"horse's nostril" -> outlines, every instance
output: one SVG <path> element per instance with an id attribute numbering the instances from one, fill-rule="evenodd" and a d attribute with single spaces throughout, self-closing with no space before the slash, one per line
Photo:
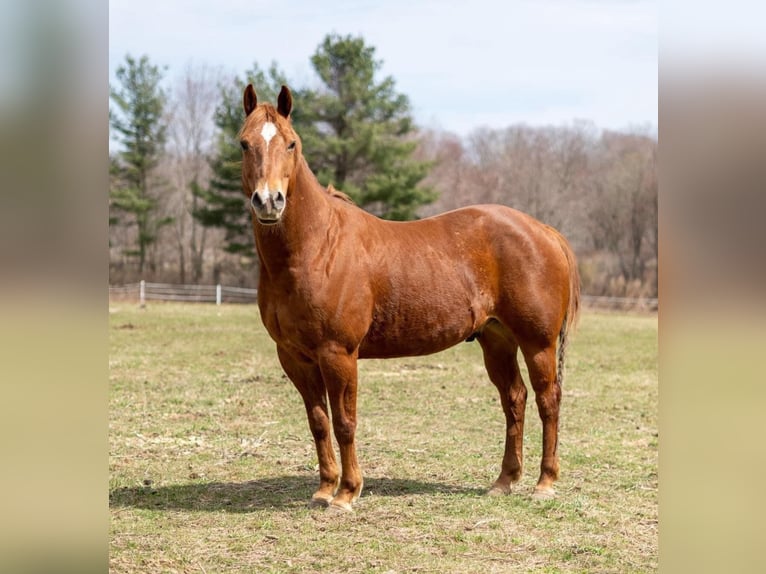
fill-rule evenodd
<path id="1" fill-rule="evenodd" d="M 275 207 L 279 209 L 283 208 L 285 204 L 285 197 L 282 191 L 277 191 L 273 199 Z"/>
<path id="2" fill-rule="evenodd" d="M 264 207 L 264 203 L 257 191 L 252 193 L 251 199 L 251 203 L 253 207 L 260 209 Z"/>

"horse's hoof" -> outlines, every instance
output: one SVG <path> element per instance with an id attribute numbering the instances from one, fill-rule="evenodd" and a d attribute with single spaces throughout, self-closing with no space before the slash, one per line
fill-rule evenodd
<path id="1" fill-rule="evenodd" d="M 494 485 L 486 492 L 487 496 L 494 497 L 504 496 L 510 494 L 511 490 L 511 486 Z"/>
<path id="2" fill-rule="evenodd" d="M 329 506 L 332 497 L 326 497 L 314 495 L 311 499 L 309 503 L 309 508 L 325 508 Z"/>
<path id="3" fill-rule="evenodd" d="M 351 503 L 338 501 L 333 500 L 329 504 L 327 508 L 327 512 L 335 514 L 344 514 L 353 513 L 353 509 Z"/>
<path id="4" fill-rule="evenodd" d="M 550 487 L 542 487 L 544 488 L 536 487 L 532 495 L 532 500 L 542 501 L 553 500 L 556 496 L 554 489 Z"/>

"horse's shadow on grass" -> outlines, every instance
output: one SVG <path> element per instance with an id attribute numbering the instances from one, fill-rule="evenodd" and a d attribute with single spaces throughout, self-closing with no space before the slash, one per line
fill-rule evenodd
<path id="1" fill-rule="evenodd" d="M 169 509 L 179 509 L 197 511 L 244 513 L 270 509 L 277 510 L 295 507 L 305 507 L 317 485 L 316 477 L 296 476 L 281 476 L 239 483 L 192 483 L 155 487 L 149 486 L 123 487 L 112 490 L 109 495 L 109 508 L 122 508 L 127 507 L 158 510 Z M 387 497 L 420 494 L 445 494 L 478 496 L 484 493 L 484 489 L 459 487 L 452 485 L 404 479 L 380 478 L 366 478 L 362 497 L 373 496 Z"/>

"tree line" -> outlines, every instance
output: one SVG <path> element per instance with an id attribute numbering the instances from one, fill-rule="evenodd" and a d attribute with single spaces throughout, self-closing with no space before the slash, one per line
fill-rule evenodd
<path id="1" fill-rule="evenodd" d="M 595 295 L 657 297 L 658 201 L 657 139 L 644 128 L 621 132 L 598 129 L 592 122 L 578 121 L 566 126 L 535 127 L 516 125 L 501 129 L 479 129 L 463 140 L 449 133 L 422 133 L 418 155 L 435 165 L 423 182 L 440 191 L 438 200 L 419 211 L 423 216 L 474 203 L 503 203 L 526 212 L 561 231 L 570 240 L 577 255 L 584 293 Z"/>
<path id="2" fill-rule="evenodd" d="M 419 129 L 413 121 L 409 99 L 397 91 L 393 77 L 379 77 L 382 63 L 361 37 L 328 35 L 310 58 L 319 86 L 309 87 L 291 83 L 275 62 L 263 69 L 257 62 L 241 76 L 231 77 L 206 66 L 188 66 L 169 87 L 165 83 L 167 71 L 144 57 L 127 56 L 116 72 L 116 85 L 110 86 L 110 215 L 110 283 L 117 284 L 140 280 L 256 286 L 258 273 L 249 213 L 240 183 L 241 152 L 237 135 L 244 119 L 241 101 L 244 85 L 254 83 L 260 101 L 275 102 L 281 84 L 290 85 L 295 103 L 292 120 L 303 141 L 304 156 L 322 184 L 341 189 L 363 208 L 386 219 L 409 220 L 477 202 L 501 203 L 520 209 L 561 230 L 571 240 L 579 258 L 584 292 L 598 295 L 657 296 L 657 139 L 639 129 L 622 132 L 601 131 L 589 121 L 554 127 L 512 126 L 500 129 L 479 128 L 464 139 L 447 132 Z"/>

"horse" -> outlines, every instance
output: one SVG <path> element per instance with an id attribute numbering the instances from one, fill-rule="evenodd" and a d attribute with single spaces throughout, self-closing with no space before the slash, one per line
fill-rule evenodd
<path id="1" fill-rule="evenodd" d="M 255 244 L 260 262 L 258 305 L 263 324 L 275 343 L 279 362 L 303 400 L 319 463 L 319 486 L 308 504 L 351 512 L 363 489 L 363 480 L 356 454 L 358 359 L 428 355 L 472 339 L 479 342 L 489 379 L 497 387 L 506 421 L 505 448 L 499 475 L 487 493 L 491 495 L 508 494 L 522 475 L 524 414 L 528 392 L 519 370 L 518 350 L 525 360 L 543 428 L 543 447 L 539 478 L 531 497 L 544 500 L 555 496 L 553 484 L 559 477 L 558 426 L 565 352 L 569 335 L 580 307 L 580 283 L 575 256 L 568 242 L 558 231 L 519 211 L 500 205 L 472 205 L 413 222 L 385 221 L 365 211 L 332 186 L 321 186 L 302 154 L 302 143 L 290 120 L 293 98 L 288 87 L 282 86 L 275 105 L 259 102 L 251 83 L 243 92 L 245 119 L 238 136 L 242 150 L 241 188 L 249 200 Z M 339 472 L 331 437 L 331 425 L 340 452 L 341 468 Z"/>

